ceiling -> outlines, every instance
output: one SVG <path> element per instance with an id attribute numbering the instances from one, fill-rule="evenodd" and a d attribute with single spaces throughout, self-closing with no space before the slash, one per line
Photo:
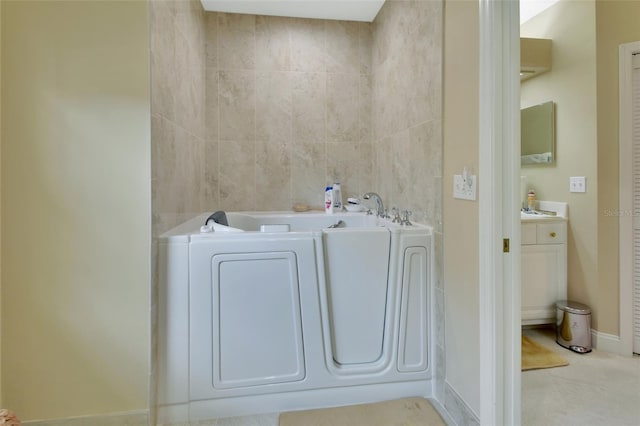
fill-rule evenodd
<path id="1" fill-rule="evenodd" d="M 383 4 L 385 0 L 200 0 L 206 11 L 265 15 L 324 19 L 372 22 Z"/>
<path id="2" fill-rule="evenodd" d="M 557 3 L 558 0 L 520 0 L 520 23 L 521 25 L 538 14 Z"/>

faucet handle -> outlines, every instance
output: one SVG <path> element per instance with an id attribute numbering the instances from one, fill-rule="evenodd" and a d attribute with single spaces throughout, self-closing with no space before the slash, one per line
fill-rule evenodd
<path id="1" fill-rule="evenodd" d="M 391 211 L 394 217 L 393 218 L 392 223 L 400 223 L 401 221 L 400 213 L 398 208 L 396 207 L 392 207 Z"/>
<path id="2" fill-rule="evenodd" d="M 412 214 L 412 212 L 408 210 L 404 210 L 403 212 L 403 216 L 401 221 L 401 225 L 410 226 L 413 224 L 409 221 L 409 218 Z"/>

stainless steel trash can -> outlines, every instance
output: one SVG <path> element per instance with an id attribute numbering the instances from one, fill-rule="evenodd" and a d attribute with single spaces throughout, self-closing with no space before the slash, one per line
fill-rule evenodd
<path id="1" fill-rule="evenodd" d="M 557 313 L 556 334 L 556 342 L 560 345 L 573 351 L 582 354 L 591 352 L 592 348 L 591 343 L 591 332 L 590 328 L 591 320 L 591 309 L 586 305 L 566 300 L 556 302 Z"/>

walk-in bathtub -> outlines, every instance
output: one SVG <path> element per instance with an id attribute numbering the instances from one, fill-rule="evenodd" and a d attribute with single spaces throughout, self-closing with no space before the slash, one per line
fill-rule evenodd
<path id="1" fill-rule="evenodd" d="M 158 244 L 158 353 L 157 374 L 158 421 L 178 422 L 368 402 L 412 396 L 432 397 L 431 292 L 432 232 L 429 227 L 418 225 L 403 226 L 363 213 L 305 213 L 240 212 L 227 214 L 228 226 L 215 224 L 213 232 L 200 232 L 208 214 L 195 217 L 163 235 Z M 341 227 L 328 228 L 341 221 Z"/>

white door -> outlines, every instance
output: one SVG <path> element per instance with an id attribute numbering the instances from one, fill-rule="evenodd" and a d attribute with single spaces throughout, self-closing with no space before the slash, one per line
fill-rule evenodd
<path id="1" fill-rule="evenodd" d="M 640 157 L 640 41 L 620 45 L 619 51 L 619 207 L 617 214 L 619 222 L 620 292 L 620 344 L 619 353 L 626 356 L 631 356 L 633 352 L 640 353 Z"/>
<path id="2" fill-rule="evenodd" d="M 632 117 L 633 171 L 633 262 L 633 320 L 634 324 L 633 341 L 633 353 L 640 353 L 640 53 L 633 54 L 632 67 Z"/>

